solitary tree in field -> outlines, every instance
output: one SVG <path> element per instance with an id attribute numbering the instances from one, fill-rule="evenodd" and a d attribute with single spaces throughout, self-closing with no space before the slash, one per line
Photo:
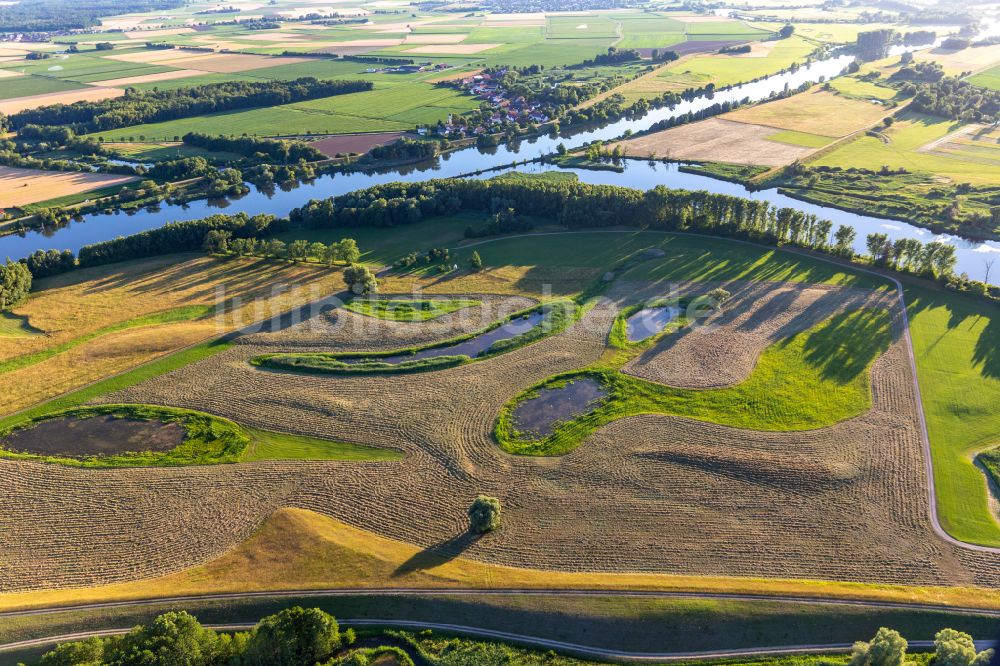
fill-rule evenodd
<path id="1" fill-rule="evenodd" d="M 790 23 L 784 25 L 779 31 L 779 35 L 781 39 L 786 39 L 792 36 L 796 28 Z"/>
<path id="2" fill-rule="evenodd" d="M 471 256 L 469 262 L 471 268 L 475 271 L 481 271 L 483 267 L 483 263 L 481 258 L 478 252 L 474 251 Z"/>
<path id="3" fill-rule="evenodd" d="M 356 294 L 361 295 L 377 293 L 378 289 L 378 285 L 376 277 L 367 267 L 360 265 L 353 264 L 344 269 L 344 280 L 348 287 L 352 291 Z"/>
<path id="4" fill-rule="evenodd" d="M 501 523 L 501 503 L 499 499 L 483 495 L 479 495 L 472 503 L 468 511 L 470 522 L 470 530 L 478 534 L 483 534 L 494 531 L 500 527 Z"/>

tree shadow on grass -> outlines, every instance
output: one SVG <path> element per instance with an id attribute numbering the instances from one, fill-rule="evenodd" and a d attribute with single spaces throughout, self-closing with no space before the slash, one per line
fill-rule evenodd
<path id="1" fill-rule="evenodd" d="M 808 333 L 803 345 L 803 357 L 806 362 L 819 370 L 822 378 L 842 384 L 847 384 L 862 374 L 875 359 L 886 350 L 890 341 L 890 325 L 888 317 L 882 310 L 861 310 L 837 314 L 818 328 Z"/>
<path id="2" fill-rule="evenodd" d="M 980 366 L 983 376 L 994 379 L 1000 379 L 1000 318 L 991 317 L 976 342 L 973 352 L 973 360 L 976 365 Z"/>
<path id="3" fill-rule="evenodd" d="M 475 534 L 470 531 L 466 531 L 448 538 L 418 552 L 404 562 L 392 573 L 392 577 L 400 577 L 411 573 L 433 569 L 457 558 L 479 539 L 480 535 Z"/>

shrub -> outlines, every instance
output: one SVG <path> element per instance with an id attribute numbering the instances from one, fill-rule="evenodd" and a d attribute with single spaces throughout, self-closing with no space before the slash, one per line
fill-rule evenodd
<path id="1" fill-rule="evenodd" d="M 483 534 L 494 531 L 501 526 L 501 503 L 499 499 L 483 495 L 479 495 L 472 503 L 468 511 L 470 522 L 470 528 L 474 533 Z"/>

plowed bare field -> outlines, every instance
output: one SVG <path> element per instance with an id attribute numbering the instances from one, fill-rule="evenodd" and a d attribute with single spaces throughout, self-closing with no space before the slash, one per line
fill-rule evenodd
<path id="1" fill-rule="evenodd" d="M 494 494 L 504 501 L 504 529 L 472 544 L 462 556 L 494 563 L 573 571 L 642 571 L 929 584 L 1000 584 L 996 557 L 957 549 L 935 538 L 927 514 L 927 489 L 908 359 L 895 304 L 852 290 L 772 286 L 758 286 L 737 294 L 731 313 L 720 317 L 713 336 L 744 335 L 741 346 L 716 345 L 712 363 L 736 368 L 723 380 L 734 381 L 765 340 L 784 330 L 799 330 L 823 313 L 860 304 L 890 307 L 897 339 L 872 368 L 873 408 L 866 414 L 822 430 L 780 433 L 747 431 L 669 416 L 636 416 L 609 424 L 567 456 L 541 459 L 507 456 L 490 438 L 494 420 L 502 405 L 516 394 L 554 374 L 590 365 L 605 352 L 607 335 L 620 306 L 636 300 L 637 284 L 618 285 L 611 299 L 596 306 L 566 332 L 492 359 L 438 372 L 401 376 L 321 376 L 262 371 L 248 365 L 250 357 L 278 351 L 385 349 L 447 338 L 470 324 L 461 317 L 484 316 L 483 308 L 470 308 L 421 325 L 368 319 L 361 334 L 359 316 L 337 310 L 277 333 L 248 335 L 227 352 L 105 398 L 110 402 L 144 402 L 194 408 L 234 419 L 244 424 L 403 450 L 407 458 L 396 463 L 274 462 L 179 469 L 83 470 L 10 461 L 0 462 L 0 552 L 4 552 L 0 590 L 84 585 L 154 576 L 208 561 L 244 539 L 274 510 L 289 506 L 313 510 L 385 536 L 426 547 L 450 540 L 465 530 L 465 508 L 476 493 Z M 670 352 L 680 365 L 705 366 L 688 345 L 678 343 Z M 515 308 L 531 301 L 486 298 L 492 309 Z M 751 324 L 777 316 L 776 325 Z"/>

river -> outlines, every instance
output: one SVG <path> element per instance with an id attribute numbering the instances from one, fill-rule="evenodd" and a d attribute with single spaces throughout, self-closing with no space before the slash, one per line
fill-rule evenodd
<path id="1" fill-rule="evenodd" d="M 640 118 L 626 118 L 595 128 L 526 140 L 484 152 L 472 146 L 425 163 L 395 169 L 327 175 L 293 187 L 264 189 L 252 187 L 247 195 L 221 200 L 200 200 L 184 204 L 163 204 L 140 211 L 93 214 L 55 230 L 35 231 L 0 238 L 0 257 L 21 258 L 39 249 L 78 250 L 85 245 L 162 226 L 170 222 L 201 218 L 216 213 L 267 213 L 282 216 L 311 199 L 325 198 L 387 182 L 453 177 L 487 169 L 498 169 L 555 152 L 560 142 L 571 148 L 596 140 L 618 139 L 626 130 L 639 133 L 655 123 L 727 101 L 762 100 L 775 93 L 807 83 L 829 79 L 843 72 L 853 57 L 842 55 L 819 60 L 792 73 L 780 74 L 678 104 L 675 108 L 653 109 Z M 863 253 L 865 236 L 873 232 L 887 233 L 890 238 L 913 237 L 925 242 L 936 240 L 955 245 L 958 271 L 976 279 L 984 279 L 988 259 L 1000 255 L 1000 242 L 977 242 L 946 234 L 938 234 L 903 222 L 856 214 L 798 201 L 770 189 L 750 193 L 741 185 L 704 176 L 679 172 L 675 164 L 650 164 L 644 161 L 628 160 L 625 172 L 574 170 L 582 181 L 647 189 L 662 184 L 672 188 L 695 189 L 765 200 L 776 206 L 794 208 L 854 227 L 858 233 L 857 250 Z M 555 169 L 550 165 L 529 164 L 516 166 L 518 171 L 534 172 Z"/>

